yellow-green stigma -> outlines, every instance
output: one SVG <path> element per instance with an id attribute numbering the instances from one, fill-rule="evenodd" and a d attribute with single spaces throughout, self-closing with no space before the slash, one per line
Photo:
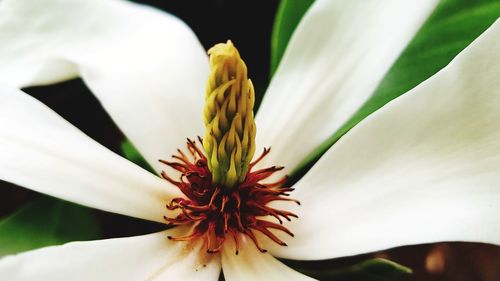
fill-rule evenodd
<path id="1" fill-rule="evenodd" d="M 255 151 L 255 141 L 256 129 L 253 110 L 255 97 L 253 84 L 247 76 L 247 68 L 238 51 L 230 40 L 216 45 L 209 50 L 211 71 L 206 88 L 206 104 L 204 110 L 204 121 L 206 129 L 203 141 L 203 146 L 208 162 L 208 167 L 212 174 L 212 180 L 213 184 L 219 185 L 225 189 L 232 189 L 236 185 L 244 181 L 251 161 Z"/>

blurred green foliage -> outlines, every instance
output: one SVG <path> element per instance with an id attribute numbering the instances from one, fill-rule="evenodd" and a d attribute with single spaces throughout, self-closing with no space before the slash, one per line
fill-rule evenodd
<path id="1" fill-rule="evenodd" d="M 83 207 L 53 198 L 47 197 L 41 197 L 29 203 L 10 216 L 0 220 L 0 256 L 8 255 L 41 247 L 61 244 L 72 241 L 92 240 L 101 238 L 101 233 L 96 220 L 91 209 Z"/>
<path id="2" fill-rule="evenodd" d="M 285 261 L 288 265 L 305 274 L 319 280 L 342 281 L 350 281 L 354 280 L 359 281 L 386 281 L 403 280 L 413 272 L 408 268 L 388 260 L 379 258 L 374 258 L 349 266 L 342 268 L 333 268 L 329 265 L 329 261 L 302 262 L 296 261 Z"/>

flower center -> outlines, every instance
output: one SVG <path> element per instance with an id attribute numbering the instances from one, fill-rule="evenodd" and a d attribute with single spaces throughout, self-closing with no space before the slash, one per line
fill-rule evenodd
<path id="1" fill-rule="evenodd" d="M 264 184 L 260 182 L 283 168 L 274 166 L 254 171 L 251 169 L 269 153 L 271 149 L 265 149 L 261 156 L 249 165 L 249 170 L 243 182 L 230 190 L 223 188 L 219 185 L 214 185 L 212 181 L 212 175 L 207 165 L 207 159 L 203 152 L 199 149 L 194 141 L 188 139 L 187 147 L 190 153 L 190 158 L 180 150 L 178 155 L 173 156 L 176 161 L 160 161 L 181 173 L 180 180 L 176 182 L 163 171 L 162 176 L 171 183 L 176 185 L 187 198 L 175 198 L 166 206 L 170 210 L 180 210 L 180 214 L 174 218 L 164 217 L 168 224 L 173 226 L 193 224 L 192 232 L 184 237 L 167 237 L 175 241 L 193 241 L 200 238 L 204 241 L 208 253 L 214 253 L 219 252 L 226 238 L 230 236 L 234 239 L 236 247 L 236 254 L 238 254 L 239 244 L 238 233 L 243 234 L 250 238 L 261 252 L 267 252 L 261 246 L 255 235 L 256 230 L 280 245 L 285 246 L 287 245 L 269 230 L 274 229 L 288 234 L 293 237 L 292 233 L 282 225 L 284 219 L 290 221 L 290 217 L 298 217 L 293 213 L 266 206 L 273 201 L 291 201 L 300 204 L 297 200 L 287 198 L 288 194 L 293 188 L 283 186 L 287 179 L 286 175 L 276 182 Z M 263 219 L 264 216 L 273 216 L 277 222 L 273 222 Z"/>
<path id="2" fill-rule="evenodd" d="M 286 176 L 275 182 L 267 183 L 262 182 L 284 168 L 274 166 L 262 169 L 254 170 L 255 165 L 269 153 L 271 149 L 265 149 L 260 157 L 251 163 L 255 150 L 255 139 L 256 129 L 253 110 L 255 97 L 252 82 L 248 79 L 246 66 L 232 42 L 228 40 L 227 44 L 217 44 L 209 50 L 211 72 L 208 80 L 206 94 L 206 103 L 203 115 L 206 128 L 204 139 L 198 138 L 204 149 L 198 148 L 196 142 L 188 139 L 187 146 L 189 154 L 185 154 L 179 149 L 174 161 L 159 160 L 180 173 L 180 179 L 176 181 L 162 171 L 162 177 L 178 187 L 185 197 L 173 199 L 166 207 L 170 210 L 178 210 L 179 214 L 174 218 L 164 217 L 169 225 L 192 225 L 191 233 L 182 237 L 168 237 L 176 241 L 191 241 L 203 238 L 208 253 L 215 253 L 220 251 L 225 239 L 229 236 L 234 239 L 238 255 L 239 244 L 238 237 L 242 234 L 250 238 L 261 252 L 265 252 L 256 236 L 256 231 L 261 233 L 280 245 L 287 246 L 271 230 L 280 231 L 294 236 L 283 224 L 283 219 L 288 220 L 296 214 L 270 207 L 269 203 L 276 201 L 285 201 L 300 202 L 286 197 L 293 189 L 285 186 Z M 275 222 L 267 220 L 265 216 L 275 217 Z"/>

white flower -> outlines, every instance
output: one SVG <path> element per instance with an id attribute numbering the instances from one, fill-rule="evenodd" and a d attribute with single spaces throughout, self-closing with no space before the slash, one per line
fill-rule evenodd
<path id="1" fill-rule="evenodd" d="M 300 280 L 309 278 L 285 266 L 274 257 L 311 260 L 358 254 L 403 245 L 455 240 L 500 244 L 500 91 L 498 78 L 500 73 L 500 25 L 498 21 L 440 72 L 363 121 L 335 144 L 295 186 L 294 196 L 303 206 L 285 205 L 301 218 L 286 225 L 296 237 L 282 237 L 289 247 L 282 247 L 261 239 L 269 253 L 263 255 L 251 244 L 242 247 L 237 257 L 229 243 L 220 254 L 208 255 L 196 245 L 187 246 L 179 242 L 170 241 L 165 237 L 183 232 L 182 227 L 144 236 L 75 243 L 35 250 L 0 260 L 0 278 L 7 280 L 129 280 L 161 279 L 217 280 L 222 266 L 226 280 Z M 115 0 L 3 0 L 0 4 L 0 80 L 16 87 L 47 84 L 81 76 L 115 121 L 157 171 L 163 169 L 156 160 L 170 156 L 187 138 L 202 135 L 203 90 L 208 71 L 206 54 L 190 30 L 179 20 L 157 10 Z M 282 164 L 291 169 L 347 120 L 372 93 L 384 75 L 436 4 L 434 0 L 374 0 L 366 1 L 316 0 L 296 31 L 256 117 L 258 146 L 273 146 L 268 163 Z M 162 223 L 166 204 L 180 194 L 173 186 L 113 153 L 89 138 L 39 102 L 11 86 L 0 86 L 0 179 L 86 206 Z"/>

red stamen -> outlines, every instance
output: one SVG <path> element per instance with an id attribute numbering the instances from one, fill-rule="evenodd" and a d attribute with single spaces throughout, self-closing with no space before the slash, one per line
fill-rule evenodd
<path id="1" fill-rule="evenodd" d="M 173 162 L 162 160 L 160 162 L 181 173 L 178 181 L 174 180 L 164 172 L 160 173 L 164 179 L 178 187 L 181 192 L 186 195 L 186 198 L 175 198 L 166 206 L 168 210 L 181 210 L 175 218 L 164 217 L 168 225 L 178 225 L 193 224 L 192 232 L 188 235 L 180 237 L 167 237 L 174 241 L 192 241 L 202 238 L 209 254 L 220 252 L 227 235 L 231 235 L 235 242 L 236 250 L 235 254 L 238 254 L 240 245 L 238 237 L 241 233 L 251 239 L 260 252 L 267 252 L 260 245 L 253 231 L 258 231 L 279 245 L 286 246 L 286 243 L 279 239 L 270 229 L 281 231 L 293 237 L 293 233 L 283 226 L 282 218 L 290 221 L 292 217 L 298 217 L 293 213 L 272 208 L 266 205 L 274 201 L 289 201 L 301 204 L 297 200 L 286 198 L 293 189 L 289 187 L 283 187 L 288 177 L 283 177 L 276 182 L 268 183 L 260 183 L 260 181 L 268 178 L 284 168 L 275 166 L 251 172 L 251 169 L 269 153 L 271 149 L 265 149 L 259 157 L 249 165 L 249 171 L 244 181 L 236 187 L 230 191 L 212 185 L 211 174 L 207 165 L 207 160 L 201 149 L 197 147 L 196 142 L 188 138 L 187 145 L 190 157 L 178 150 L 179 154 L 172 157 L 179 162 Z M 278 220 L 279 224 L 257 218 L 270 215 Z M 197 139 L 202 142 L 201 138 Z"/>

